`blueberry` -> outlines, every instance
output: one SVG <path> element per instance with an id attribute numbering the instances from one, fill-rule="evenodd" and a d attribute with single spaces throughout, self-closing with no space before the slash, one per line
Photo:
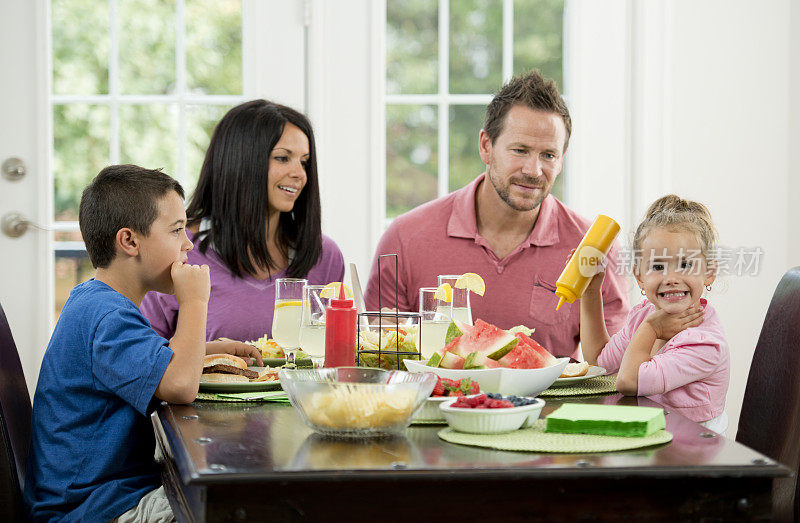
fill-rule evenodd
<path id="1" fill-rule="evenodd" d="M 498 393 L 487 393 L 487 397 L 491 399 L 500 399 L 503 397 Z"/>

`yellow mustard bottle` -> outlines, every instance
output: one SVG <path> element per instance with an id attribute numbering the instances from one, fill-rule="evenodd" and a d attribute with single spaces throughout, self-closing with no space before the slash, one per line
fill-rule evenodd
<path id="1" fill-rule="evenodd" d="M 560 308 L 564 302 L 572 303 L 581 296 L 586 289 L 591 279 L 597 272 L 596 267 L 607 254 L 620 230 L 620 225 L 610 217 L 603 215 L 598 215 L 578 246 L 558 279 L 556 283 L 557 287 L 555 293 L 560 298 L 555 310 Z"/>

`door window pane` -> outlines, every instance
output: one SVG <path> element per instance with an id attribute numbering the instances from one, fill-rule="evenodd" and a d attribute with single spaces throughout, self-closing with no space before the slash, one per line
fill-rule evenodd
<path id="1" fill-rule="evenodd" d="M 437 92 L 438 67 L 437 63 L 438 47 L 438 3 L 428 0 L 388 0 L 387 5 L 387 18 L 386 47 L 387 51 L 386 72 L 386 88 L 388 94 L 424 94 Z"/>
<path id="2" fill-rule="evenodd" d="M 53 157 L 54 201 L 55 221 L 77 220 L 80 197 L 83 189 L 102 168 L 109 164 L 109 107 L 83 104 L 70 104 L 68 105 L 54 105 L 53 110 L 54 153 Z"/>
<path id="3" fill-rule="evenodd" d="M 175 2 L 166 0 L 126 0 L 118 3 L 119 59 L 119 80 L 120 92 L 124 94 L 163 94 L 172 93 L 176 91 L 175 15 Z"/>
<path id="4" fill-rule="evenodd" d="M 454 191 L 466 185 L 485 170 L 485 165 L 480 158 L 478 144 L 478 138 L 479 132 L 483 125 L 485 106 L 481 105 L 455 105 L 450 107 L 449 119 L 450 123 L 449 151 L 450 155 L 449 170 L 449 191 Z"/>
<path id="5" fill-rule="evenodd" d="M 420 1 L 387 0 L 386 53 L 387 113 L 386 176 L 386 217 L 391 218 L 448 191 L 457 190 L 470 182 L 486 168 L 479 156 L 478 134 L 483 124 L 486 105 L 496 91 L 513 75 L 539 69 L 544 76 L 555 80 L 563 94 L 563 20 L 565 0 L 445 0 L 449 16 L 446 24 L 448 48 L 443 50 L 436 45 L 440 39 L 438 23 L 439 1 Z M 411 106 L 423 102 L 436 104 L 435 108 L 448 123 L 447 133 L 438 133 L 438 121 L 431 120 L 423 131 L 415 126 L 401 124 Z M 446 161 L 413 163 L 411 152 L 416 150 L 418 159 L 425 156 L 422 151 L 447 151 Z M 435 82 L 440 58 L 448 61 L 449 79 L 442 83 Z M 563 187 L 563 172 L 554 183 L 552 193 L 561 199 Z M 504 25 L 504 10 L 510 7 L 513 23 Z M 422 33 L 428 46 L 418 46 Z M 412 94 L 433 95 L 422 100 Z M 414 137 L 401 136 L 405 133 L 423 133 Z"/>
<path id="6" fill-rule="evenodd" d="M 52 78 L 54 94 L 108 94 L 109 42 L 109 17 L 108 2 L 96 2 L 84 0 L 53 0 L 51 6 L 52 32 Z"/>
<path id="7" fill-rule="evenodd" d="M 514 0 L 514 73 L 518 74 L 526 72 L 532 69 L 538 69 L 545 77 L 552 78 L 563 92 L 563 20 L 564 0 Z"/>
<path id="8" fill-rule="evenodd" d="M 502 84 L 502 0 L 458 0 L 450 3 L 450 93 L 492 93 Z"/>
<path id="9" fill-rule="evenodd" d="M 58 231 L 54 232 L 54 242 L 83 242 L 81 234 L 79 230 L 72 231 Z"/>
<path id="10" fill-rule="evenodd" d="M 94 274 L 94 270 L 86 252 L 83 250 L 60 250 L 55 252 L 55 264 L 54 268 L 55 274 L 55 320 L 57 321 L 60 313 L 73 287 L 91 278 Z"/>
<path id="11" fill-rule="evenodd" d="M 232 106 L 197 105 L 187 107 L 187 161 L 184 182 L 184 190 L 188 200 L 196 185 L 208 146 L 215 127 L 218 122 Z"/>
<path id="12" fill-rule="evenodd" d="M 159 168 L 182 182 L 188 195 L 193 190 L 214 126 L 229 108 L 243 101 L 242 32 L 242 0 L 50 0 L 53 90 L 50 97 L 53 120 L 52 178 L 54 185 L 54 220 L 61 222 L 53 235 L 56 260 L 56 311 L 60 310 L 70 289 L 92 271 L 83 249 L 77 222 L 80 197 L 84 188 L 103 167 L 113 163 L 132 163 L 149 168 Z"/>
<path id="13" fill-rule="evenodd" d="M 187 90 L 192 93 L 215 94 L 242 94 L 242 53 L 241 0 L 186 0 L 186 44 Z"/>
<path id="14" fill-rule="evenodd" d="M 176 177 L 177 162 L 177 106 L 173 104 L 148 104 L 146 105 L 122 105 L 119 110 L 120 132 L 120 151 L 122 163 L 132 163 L 148 168 L 155 169 L 159 168 L 171 176 Z"/>
<path id="15" fill-rule="evenodd" d="M 435 106 L 394 105 L 387 107 L 387 133 L 386 137 L 387 167 L 387 216 L 395 217 L 437 196 L 437 166 L 438 158 L 436 125 L 437 117 L 437 110 Z"/>

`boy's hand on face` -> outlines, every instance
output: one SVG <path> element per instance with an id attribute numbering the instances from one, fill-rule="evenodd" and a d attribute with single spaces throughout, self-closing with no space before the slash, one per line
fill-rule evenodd
<path id="1" fill-rule="evenodd" d="M 210 280 L 209 269 L 207 265 L 194 265 L 186 264 L 180 261 L 172 263 L 171 272 L 176 298 L 179 304 L 189 303 L 193 301 L 207 303 L 210 295 Z"/>
<path id="2" fill-rule="evenodd" d="M 645 320 L 654 331 L 657 338 L 663 340 L 667 341 L 680 332 L 688 328 L 700 325 L 704 319 L 704 309 L 698 304 L 678 313 L 671 314 L 661 310 L 656 311 Z"/>

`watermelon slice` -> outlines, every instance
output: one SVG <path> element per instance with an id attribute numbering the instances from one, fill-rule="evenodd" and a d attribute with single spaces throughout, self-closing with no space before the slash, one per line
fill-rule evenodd
<path id="1" fill-rule="evenodd" d="M 440 364 L 442 359 L 442 355 L 437 352 L 434 352 L 431 356 L 426 364 L 427 366 L 432 367 L 438 367 Z"/>
<path id="2" fill-rule="evenodd" d="M 520 369 L 530 369 L 543 368 L 557 363 L 557 359 L 548 351 L 536 342 L 527 336 L 521 333 L 517 333 L 516 337 L 518 341 L 517 345 L 509 352 L 498 361 L 501 366 Z"/>
<path id="3" fill-rule="evenodd" d="M 451 318 L 451 322 L 446 333 L 445 340 L 445 346 L 449 344 L 454 339 L 458 337 L 467 332 L 472 330 L 472 326 L 457 320 Z"/>
<path id="4" fill-rule="evenodd" d="M 473 369 L 496 368 L 500 367 L 499 363 L 480 352 L 476 351 L 471 353 L 465 358 L 464 369 Z"/>
<path id="5" fill-rule="evenodd" d="M 545 362 L 545 366 L 550 366 L 558 363 L 558 359 L 551 353 L 528 335 L 521 333 L 517 333 L 516 336 L 519 339 L 520 343 L 525 343 L 539 353 Z"/>
<path id="6" fill-rule="evenodd" d="M 439 365 L 441 368 L 452 369 L 463 369 L 465 359 L 451 352 L 446 352 L 443 357 Z"/>
<path id="7" fill-rule="evenodd" d="M 467 327 L 466 332 L 455 338 L 445 347 L 445 351 L 455 354 L 463 358 L 474 352 L 479 352 L 492 359 L 498 360 L 509 352 L 519 342 L 516 337 L 497 327 L 478 319 L 471 328 Z M 457 325 L 455 322 L 450 326 Z"/>

